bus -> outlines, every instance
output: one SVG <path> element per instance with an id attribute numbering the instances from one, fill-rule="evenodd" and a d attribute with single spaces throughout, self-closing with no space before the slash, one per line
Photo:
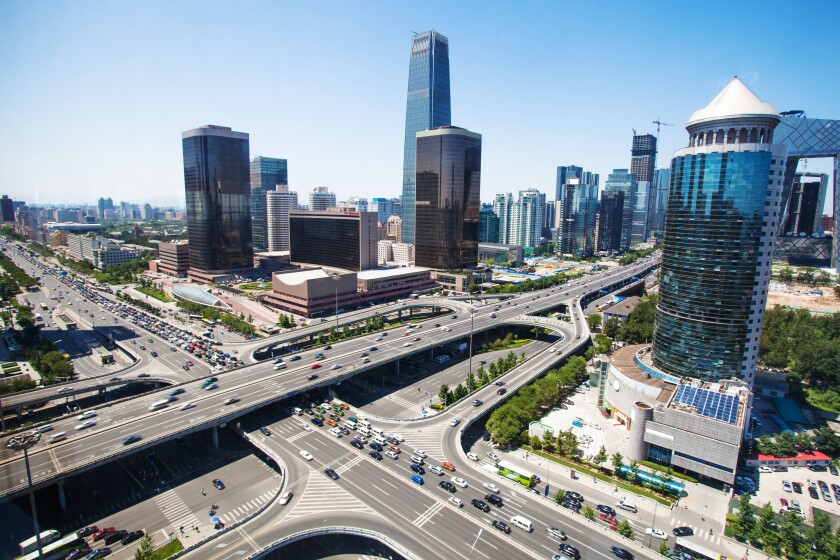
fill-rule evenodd
<path id="1" fill-rule="evenodd" d="M 533 487 L 536 483 L 536 479 L 535 475 L 527 471 L 522 468 L 502 460 L 497 463 L 496 467 L 500 475 L 504 476 L 529 488 Z"/>
<path id="2" fill-rule="evenodd" d="M 733 560 L 725 555 L 714 552 L 700 545 L 681 537 L 677 537 L 673 552 L 672 558 L 681 558 L 696 560 Z"/>
<path id="3" fill-rule="evenodd" d="M 33 536 L 19 543 L 20 553 L 21 556 L 25 555 L 37 550 L 37 540 L 36 536 Z M 60 533 L 56 530 L 50 529 L 40 533 L 40 536 L 42 547 L 60 538 Z"/>
<path id="4" fill-rule="evenodd" d="M 204 316 L 200 315 L 191 314 L 187 317 L 191 320 L 202 320 Z"/>
<path id="5" fill-rule="evenodd" d="M 43 555 L 39 556 L 36 543 L 32 552 L 21 556 L 16 560 L 56 560 L 63 559 L 72 552 L 85 548 L 89 548 L 88 544 L 83 537 L 82 539 L 74 533 L 62 538 L 51 542 L 45 545 L 42 539 L 42 545 Z"/>

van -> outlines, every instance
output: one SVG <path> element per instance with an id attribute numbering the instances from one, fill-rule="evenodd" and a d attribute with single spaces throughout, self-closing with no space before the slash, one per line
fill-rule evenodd
<path id="1" fill-rule="evenodd" d="M 450 360 L 450 356 L 446 354 L 442 354 L 440 355 L 435 357 L 434 360 L 436 363 L 441 364 L 449 361 Z"/>
<path id="2" fill-rule="evenodd" d="M 636 505 L 629 501 L 625 500 L 619 500 L 616 504 L 616 506 L 622 509 L 636 513 L 637 509 Z"/>
<path id="3" fill-rule="evenodd" d="M 52 443 L 55 442 L 61 441 L 65 439 L 66 439 L 66 432 L 57 432 L 48 438 L 48 442 Z"/>
<path id="4" fill-rule="evenodd" d="M 357 431 L 358 431 L 358 433 L 368 438 L 371 434 L 370 429 L 364 426 L 360 426 Z"/>
<path id="5" fill-rule="evenodd" d="M 160 400 L 151 404 L 148 408 L 149 411 L 154 411 L 158 410 L 167 406 L 169 402 L 169 400 Z"/>
<path id="6" fill-rule="evenodd" d="M 386 443 L 386 439 L 384 436 L 380 434 L 381 435 L 377 435 L 374 439 L 375 442 L 381 444 L 379 445 L 383 445 Z"/>
<path id="7" fill-rule="evenodd" d="M 370 422 L 367 420 L 363 419 L 359 421 L 359 425 L 362 427 L 366 428 L 369 430 L 371 426 Z"/>
<path id="8" fill-rule="evenodd" d="M 532 522 L 528 519 L 520 515 L 515 515 L 510 518 L 510 523 L 520 528 L 529 533 L 533 531 Z"/>
<path id="9" fill-rule="evenodd" d="M 376 427 L 371 427 L 371 431 L 376 434 L 382 436 L 384 436 L 384 431 L 382 428 Z"/>
<path id="10" fill-rule="evenodd" d="M 351 419 L 347 419 L 346 421 L 345 419 L 345 425 L 350 429 L 356 430 L 357 428 L 357 423 L 356 421 Z"/>
<path id="11" fill-rule="evenodd" d="M 294 407 L 292 410 L 292 412 L 296 415 L 301 416 L 303 413 L 302 409 L 298 407 Z"/>
<path id="12" fill-rule="evenodd" d="M 53 428 L 52 424 L 45 424 L 43 425 L 38 427 L 33 430 L 33 433 L 42 433 L 47 432 L 53 430 Z"/>

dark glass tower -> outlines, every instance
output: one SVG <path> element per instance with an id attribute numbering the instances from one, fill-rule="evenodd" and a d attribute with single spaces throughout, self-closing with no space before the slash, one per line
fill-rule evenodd
<path id="1" fill-rule="evenodd" d="M 404 155 L 403 189 L 401 198 L 403 226 L 402 233 L 403 243 L 415 243 L 415 189 L 416 133 L 426 130 L 451 125 L 451 120 L 448 39 L 434 30 L 414 35 L 412 39 L 407 98 Z"/>
<path id="2" fill-rule="evenodd" d="M 657 146 L 657 141 L 656 137 L 650 134 L 644 134 L 638 135 L 634 134 L 632 141 L 631 160 L 631 166 L 630 171 L 635 177 L 638 182 L 653 182 L 655 166 Z"/>
<path id="3" fill-rule="evenodd" d="M 786 147 L 773 144 L 773 131 L 780 119 L 772 105 L 762 102 L 738 79 L 734 78 L 707 107 L 694 113 L 686 126 L 690 136 L 688 147 L 678 151 L 672 161 L 670 189 L 667 206 L 661 269 L 662 276 L 651 359 L 656 366 L 671 374 L 711 380 L 740 378 L 752 384 L 766 302 L 775 233 L 781 214 L 780 206 L 786 155 Z"/>
<path id="4" fill-rule="evenodd" d="M 268 248 L 267 225 L 266 194 L 275 190 L 276 185 L 288 185 L 287 159 L 272 158 L 260 156 L 255 156 L 250 163 L 251 209 L 253 246 L 255 251 L 264 251 Z"/>
<path id="5" fill-rule="evenodd" d="M 247 133 L 235 132 L 226 127 L 208 125 L 182 133 L 188 233 L 190 248 L 190 267 L 203 271 L 218 271 L 253 268 L 253 255 L 250 209 L 249 154 L 249 141 Z"/>
<path id="6" fill-rule="evenodd" d="M 444 127 L 417 133 L 416 222 L 415 265 L 444 270 L 473 267 L 477 264 L 480 194 L 481 148 L 481 135 L 458 127 Z"/>
<path id="7" fill-rule="evenodd" d="M 615 191 L 605 191 L 601 194 L 600 211 L 598 219 L 598 251 L 612 253 L 616 253 L 622 251 L 621 239 L 625 192 L 617 190 Z"/>

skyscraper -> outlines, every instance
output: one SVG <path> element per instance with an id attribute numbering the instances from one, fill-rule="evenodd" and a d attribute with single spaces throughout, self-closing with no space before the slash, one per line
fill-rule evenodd
<path id="1" fill-rule="evenodd" d="M 508 239 L 505 243 L 509 244 L 520 245 L 524 247 L 536 247 L 540 245 L 545 209 L 545 195 L 534 188 L 529 188 L 518 193 L 518 200 L 514 205 L 510 217 L 510 224 L 508 228 Z"/>
<path id="2" fill-rule="evenodd" d="M 335 193 L 329 191 L 328 187 L 324 186 L 319 186 L 312 190 L 309 195 L 309 211 L 324 211 L 328 208 L 332 208 L 336 207 L 336 197 Z"/>
<path id="3" fill-rule="evenodd" d="M 595 251 L 595 241 L 596 215 L 598 211 L 598 187 L 592 184 L 584 183 L 578 178 L 570 178 L 562 188 L 557 211 L 557 235 L 558 251 L 563 254 L 568 254 L 584 257 L 592 256 Z"/>
<path id="4" fill-rule="evenodd" d="M 415 204 L 416 134 L 422 131 L 450 125 L 451 121 L 448 38 L 432 30 L 414 35 L 412 39 L 407 96 L 404 156 L 403 189 L 401 198 L 403 225 L 403 240 L 407 243 L 415 243 Z"/>
<path id="5" fill-rule="evenodd" d="M 567 184 L 571 178 L 582 178 L 583 168 L 575 165 L 571 165 L 569 166 L 558 166 L 556 176 L 556 188 L 555 201 L 560 201 L 562 197 L 561 191 L 563 186 Z"/>
<path id="6" fill-rule="evenodd" d="M 292 262 L 340 268 L 355 271 L 366 270 L 377 266 L 377 255 L 378 243 L 376 214 L 372 212 L 357 212 L 351 209 L 335 208 L 325 211 L 293 211 L 289 213 L 290 231 L 290 257 Z"/>
<path id="7" fill-rule="evenodd" d="M 251 208 L 253 246 L 256 251 L 262 251 L 268 247 L 267 234 L 266 193 L 274 190 L 277 185 L 288 185 L 288 177 L 287 160 L 283 159 L 259 156 L 255 156 L 250 162 Z"/>
<path id="8" fill-rule="evenodd" d="M 626 169 L 614 169 L 606 181 L 606 191 L 620 191 L 624 193 L 624 207 L 622 216 L 621 251 L 627 250 L 631 247 L 632 239 L 633 214 L 637 203 L 637 196 L 638 184 L 633 175 Z"/>
<path id="9" fill-rule="evenodd" d="M 490 243 L 495 244 L 499 243 L 499 218 L 493 210 L 493 204 L 482 204 L 479 213 L 479 243 Z"/>
<path id="10" fill-rule="evenodd" d="M 775 234 L 779 219 L 786 150 L 784 146 L 773 144 L 773 130 L 781 119 L 772 105 L 762 102 L 736 77 L 703 109 L 696 111 L 688 121 L 689 146 L 675 153 L 671 166 L 672 179 L 668 202 L 661 269 L 662 276 L 652 351 L 652 364 L 671 374 L 713 380 L 736 378 L 752 384 L 756 363 L 766 301 Z"/>
<path id="11" fill-rule="evenodd" d="M 599 252 L 616 253 L 622 250 L 621 238 L 622 228 L 622 220 L 624 205 L 624 192 L 618 190 L 613 191 L 604 191 L 601 195 L 601 199 L 598 220 L 598 245 L 597 249 Z"/>
<path id="12" fill-rule="evenodd" d="M 14 217 L 13 200 L 6 195 L 2 195 L 2 198 L 0 198 L 0 213 L 2 213 L 2 222 L 14 222 Z"/>
<path id="13" fill-rule="evenodd" d="M 247 133 L 235 132 L 227 127 L 206 125 L 182 133 L 188 233 L 190 248 L 190 267 L 202 271 L 217 271 L 253 268 L 253 252 L 251 232 L 249 164 L 249 141 Z"/>
<path id="14" fill-rule="evenodd" d="M 783 234 L 801 234 L 810 235 L 820 230 L 822 211 L 824 207 L 829 175 L 814 173 L 797 173 L 794 178 L 789 202 L 786 214 L 787 218 L 783 230 Z"/>
<path id="15" fill-rule="evenodd" d="M 657 138 L 650 134 L 642 134 L 638 135 L 634 134 L 632 139 L 631 160 L 631 164 L 630 171 L 635 177 L 638 182 L 646 181 L 651 183 L 654 178 L 654 173 L 656 160 L 657 144 Z"/>
<path id="16" fill-rule="evenodd" d="M 280 184 L 266 193 L 266 210 L 267 244 L 268 251 L 290 251 L 290 235 L 289 212 L 298 208 L 297 193 L 289 190 L 288 185 Z"/>
<path id="17" fill-rule="evenodd" d="M 671 174 L 670 169 L 657 169 L 655 172 L 655 179 L 651 189 L 648 207 L 648 232 L 663 232 L 665 225 L 665 215 L 667 204 L 670 178 Z"/>
<path id="18" fill-rule="evenodd" d="M 499 193 L 495 195 L 493 202 L 493 211 L 498 217 L 498 243 L 509 244 L 511 217 L 513 210 L 514 202 L 511 193 Z"/>
<path id="19" fill-rule="evenodd" d="M 377 213 L 377 220 L 381 223 L 385 223 L 392 214 L 393 216 L 393 204 L 389 199 L 383 198 L 373 198 L 369 206 L 369 210 Z"/>
<path id="20" fill-rule="evenodd" d="M 631 230 L 631 246 L 639 243 L 643 243 L 647 241 L 648 233 L 647 227 L 649 203 L 651 187 L 650 181 L 638 181 L 637 186 L 636 203 L 633 210 L 633 214 Z"/>
<path id="21" fill-rule="evenodd" d="M 447 126 L 417 133 L 416 180 L 416 224 L 415 261 L 418 266 L 440 269 L 459 269 L 476 266 L 478 255 L 478 229 L 479 223 L 481 155 L 481 135 L 458 127 Z"/>

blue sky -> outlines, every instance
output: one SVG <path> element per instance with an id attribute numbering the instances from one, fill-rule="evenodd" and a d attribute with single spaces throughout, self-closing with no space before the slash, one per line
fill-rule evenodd
<path id="1" fill-rule="evenodd" d="M 678 125 L 661 129 L 660 166 L 668 166 L 672 152 L 686 143 L 684 124 L 693 111 L 706 105 L 736 72 L 761 99 L 781 110 L 804 109 L 811 117 L 840 118 L 839 42 L 835 35 L 840 6 L 836 0 L 809 2 L 807 11 L 786 2 L 584 2 L 538 1 L 358 2 L 70 1 L 5 0 L 0 6 L 0 191 L 29 202 L 93 202 L 102 195 L 121 201 L 163 203 L 184 199 L 180 132 L 211 122 L 251 134 L 251 154 L 288 158 L 290 186 L 300 194 L 326 184 L 340 196 L 396 196 L 400 193 L 410 33 L 434 28 L 449 37 L 453 123 L 483 134 L 482 200 L 489 200 L 494 193 L 535 186 L 553 198 L 556 165 L 577 164 L 606 176 L 612 168 L 629 167 L 632 130 L 655 132 L 654 119 Z M 811 160 L 808 171 L 831 172 L 828 160 Z"/>

